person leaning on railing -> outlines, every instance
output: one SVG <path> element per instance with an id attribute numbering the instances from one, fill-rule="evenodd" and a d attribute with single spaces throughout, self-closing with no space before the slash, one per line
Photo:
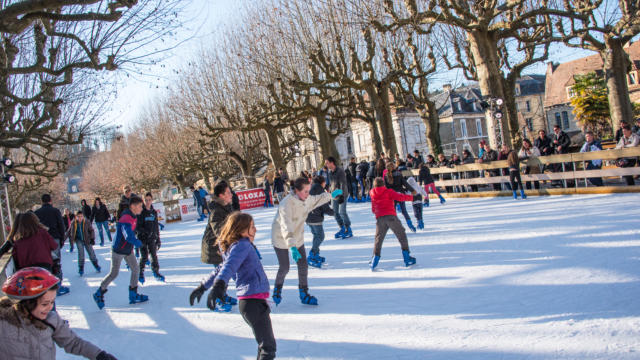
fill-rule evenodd
<path id="1" fill-rule="evenodd" d="M 585 142 L 581 148 L 580 152 L 585 152 L 598 151 L 602 150 L 602 146 L 599 140 L 596 140 L 594 135 L 591 131 L 585 132 Z M 602 160 L 596 159 L 594 160 L 584 161 L 585 170 L 597 170 L 601 169 L 602 165 Z M 595 186 L 603 186 L 603 181 L 601 177 L 596 177 L 594 178 L 588 178 L 589 182 Z"/>
<path id="2" fill-rule="evenodd" d="M 491 149 L 489 144 L 485 142 L 483 145 L 484 151 L 482 158 L 478 159 L 478 163 L 487 163 L 492 161 L 496 161 L 498 158 L 498 154 L 495 150 Z M 499 176 L 499 170 L 497 169 L 486 170 L 492 176 Z M 495 191 L 500 191 L 500 183 L 493 183 L 492 185 Z"/>
<path id="3" fill-rule="evenodd" d="M 631 131 L 631 127 L 627 124 L 622 124 L 622 135 L 615 149 L 630 148 L 635 147 L 640 144 L 640 136 L 639 136 Z M 637 161 L 635 157 L 624 157 L 616 160 L 616 166 L 624 168 L 629 167 L 633 167 L 636 165 Z M 624 177 L 626 181 L 627 185 L 634 185 L 635 183 L 632 175 L 628 175 Z"/>
<path id="4" fill-rule="evenodd" d="M 475 163 L 475 159 L 473 155 L 472 155 L 470 151 L 465 149 L 463 152 L 462 164 L 471 164 Z M 467 171 L 463 174 L 465 179 L 477 178 L 479 175 L 477 171 Z M 477 185 L 473 184 L 470 187 L 471 191 L 475 192 L 479 191 Z"/>
<path id="5" fill-rule="evenodd" d="M 520 161 L 535 158 L 541 156 L 541 154 L 538 148 L 532 145 L 530 139 L 523 139 L 523 143 L 518 155 Z M 536 164 L 532 165 L 528 165 L 524 167 L 523 174 L 540 174 L 540 166 Z M 535 189 L 539 189 L 540 185 L 539 181 L 534 181 L 534 185 Z M 527 190 L 531 189 L 531 182 L 527 180 L 526 185 Z"/>

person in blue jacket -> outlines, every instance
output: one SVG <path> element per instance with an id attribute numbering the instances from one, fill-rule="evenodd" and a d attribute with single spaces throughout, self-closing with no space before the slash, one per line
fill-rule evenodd
<path id="1" fill-rule="evenodd" d="M 132 304 L 148 301 L 148 297 L 142 294 L 138 294 L 137 291 L 139 276 L 139 269 L 133 249 L 141 247 L 142 243 L 136 238 L 135 231 L 137 222 L 136 217 L 142 212 L 143 200 L 137 196 L 131 196 L 128 207 L 121 211 L 121 215 L 117 220 L 115 241 L 113 242 L 111 256 L 111 266 L 110 273 L 103 280 L 100 286 L 92 296 L 100 309 L 104 308 L 104 295 L 107 291 L 108 285 L 117 278 L 123 258 L 129 267 L 131 274 L 129 289 L 129 303 Z"/>
<path id="2" fill-rule="evenodd" d="M 221 266 L 211 273 L 207 280 L 199 285 L 191 294 L 189 300 L 191 305 L 200 300 L 205 291 L 213 285 L 212 289 L 207 298 L 207 307 L 215 309 L 216 304 L 224 304 L 224 299 L 228 282 L 231 278 L 235 279 L 236 288 L 239 301 L 239 310 L 244 320 L 252 329 L 258 345 L 258 352 L 257 359 L 262 360 L 274 359 L 276 352 L 276 343 L 272 328 L 270 316 L 270 308 L 266 300 L 269 296 L 270 289 L 269 282 L 262 265 L 256 248 L 253 242 L 257 231 L 252 216 L 246 213 L 234 212 L 227 219 L 218 238 L 218 243 L 224 260 Z"/>
<path id="3" fill-rule="evenodd" d="M 190 190 L 192 191 L 192 195 L 194 200 L 194 205 L 197 209 L 198 215 L 199 213 L 199 217 L 197 221 L 203 221 L 206 217 L 203 212 L 202 202 L 203 204 L 202 197 L 200 191 L 195 188 L 194 186 L 190 186 Z"/>

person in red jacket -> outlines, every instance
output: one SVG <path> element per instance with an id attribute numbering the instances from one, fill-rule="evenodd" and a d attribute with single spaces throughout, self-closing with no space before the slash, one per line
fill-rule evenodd
<path id="1" fill-rule="evenodd" d="M 11 231 L 6 242 L 0 251 L 2 253 L 6 252 L 13 246 L 12 257 L 16 271 L 26 267 L 40 267 L 51 271 L 53 267 L 52 251 L 58 248 L 58 244 L 48 232 L 47 228 L 41 224 L 37 216 L 32 212 L 18 213 L 15 218 Z"/>
<path id="2" fill-rule="evenodd" d="M 416 259 L 410 256 L 409 246 L 406 233 L 403 226 L 397 216 L 394 201 L 412 201 L 416 191 L 412 191 L 412 195 L 405 195 L 386 187 L 382 178 L 379 177 L 374 180 L 374 187 L 370 192 L 372 211 L 376 218 L 376 233 L 375 238 L 374 253 L 370 263 L 372 272 L 376 267 L 380 259 L 381 249 L 384 239 L 388 230 L 391 229 L 398 239 L 401 245 L 405 266 L 409 266 L 416 263 Z"/>

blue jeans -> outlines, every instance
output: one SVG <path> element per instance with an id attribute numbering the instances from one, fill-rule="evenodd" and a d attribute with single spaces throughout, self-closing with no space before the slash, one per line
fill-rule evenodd
<path id="1" fill-rule="evenodd" d="M 358 176 L 357 178 L 359 185 L 360 183 L 361 191 L 361 197 L 363 200 L 366 196 L 366 188 L 362 177 Z"/>
<path id="2" fill-rule="evenodd" d="M 410 221 L 411 219 L 407 211 L 405 202 L 395 201 L 394 202 L 395 204 L 393 205 L 397 205 L 399 204 L 401 211 L 405 219 L 405 220 Z"/>
<path id="3" fill-rule="evenodd" d="M 110 242 L 112 242 L 112 238 L 109 230 L 108 221 L 98 222 L 96 220 L 96 224 L 100 238 L 101 244 L 101 246 L 104 242 L 103 229 L 104 227 L 104 230 L 107 234 Z"/>
<path id="4" fill-rule="evenodd" d="M 200 203 L 199 205 L 198 203 L 197 207 L 197 211 L 198 213 L 200 218 L 201 218 L 205 215 L 203 213 L 203 209 Z"/>
<path id="5" fill-rule="evenodd" d="M 334 216 L 339 226 L 342 227 L 350 228 L 351 223 L 346 211 L 347 203 L 346 198 L 341 205 L 337 200 L 332 200 L 332 207 L 334 211 L 335 215 Z"/>
<path id="6" fill-rule="evenodd" d="M 311 251 L 317 254 L 319 254 L 319 247 L 324 240 L 325 236 L 323 226 L 322 224 L 318 225 L 309 225 L 310 230 L 313 235 L 313 240 L 312 247 Z"/>

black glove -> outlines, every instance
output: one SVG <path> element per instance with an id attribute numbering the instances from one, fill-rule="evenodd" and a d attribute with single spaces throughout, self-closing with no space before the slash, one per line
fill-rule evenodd
<path id="1" fill-rule="evenodd" d="M 215 310 L 216 306 L 216 299 L 224 300 L 224 296 L 226 293 L 226 286 L 227 286 L 225 282 L 221 280 L 217 280 L 214 285 L 208 296 L 207 302 L 207 306 L 211 311 Z"/>
<path id="2" fill-rule="evenodd" d="M 105 351 L 102 351 L 97 355 L 96 360 L 117 360 L 117 358 L 110 354 Z"/>
<path id="3" fill-rule="evenodd" d="M 340 196 L 336 197 L 336 199 L 340 205 L 341 204 L 344 203 L 344 195 L 338 195 Z"/>
<path id="4" fill-rule="evenodd" d="M 196 299 L 198 303 L 206 290 L 202 284 L 200 286 L 193 291 L 192 292 L 190 295 L 189 300 L 191 306 L 195 305 L 194 304 L 194 302 Z"/>

